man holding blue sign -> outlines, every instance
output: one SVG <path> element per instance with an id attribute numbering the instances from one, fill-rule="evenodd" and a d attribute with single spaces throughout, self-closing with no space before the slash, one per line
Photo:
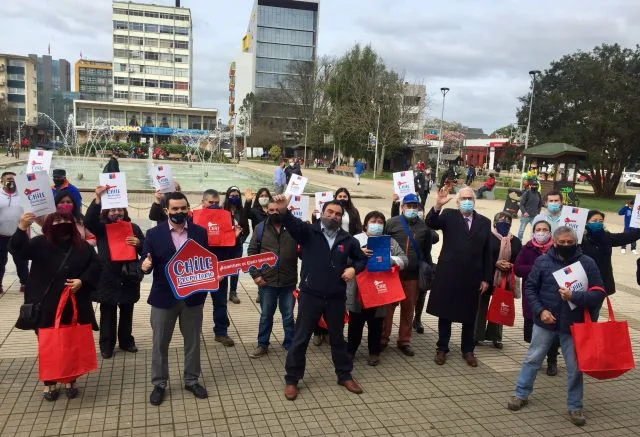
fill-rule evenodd
<path id="1" fill-rule="evenodd" d="M 190 239 L 202 246 L 207 247 L 207 233 L 205 229 L 193 223 L 186 223 L 190 207 L 186 196 L 180 192 L 167 193 L 164 211 L 168 219 L 147 231 L 142 253 L 147 255 L 140 267 L 145 274 L 153 273 L 153 281 L 148 300 L 151 307 L 151 323 L 153 335 L 152 362 L 152 383 L 154 388 L 150 396 L 150 404 L 159 405 L 163 402 L 169 376 L 168 361 L 168 349 L 177 320 L 184 340 L 184 379 L 185 389 L 191 392 L 198 398 L 203 399 L 208 397 L 207 391 L 198 381 L 201 372 L 200 355 L 200 340 L 203 316 L 203 307 L 206 297 L 206 293 L 198 293 L 184 299 L 176 299 L 165 272 L 165 266 L 171 262 L 178 249 Z"/>

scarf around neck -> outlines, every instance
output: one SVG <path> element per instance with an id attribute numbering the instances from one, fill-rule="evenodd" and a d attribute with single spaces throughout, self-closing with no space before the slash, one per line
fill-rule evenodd
<path id="1" fill-rule="evenodd" d="M 492 228 L 492 232 L 495 237 L 499 239 L 500 243 L 500 248 L 497 262 L 498 261 L 503 260 L 510 262 L 511 258 L 511 240 L 513 236 L 510 232 L 505 238 L 494 229 L 496 228 Z M 495 267 L 495 271 L 493 281 L 493 287 L 501 287 L 504 277 L 505 273 Z M 513 291 L 513 276 L 507 272 L 507 288 Z"/>

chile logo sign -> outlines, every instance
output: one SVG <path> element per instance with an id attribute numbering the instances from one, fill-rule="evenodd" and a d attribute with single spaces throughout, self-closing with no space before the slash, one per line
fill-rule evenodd
<path id="1" fill-rule="evenodd" d="M 173 256 L 165 267 L 165 274 L 175 297 L 179 299 L 185 299 L 196 293 L 217 291 L 219 287 L 219 281 L 224 277 L 240 273 L 247 273 L 253 268 L 258 269 L 264 266 L 273 267 L 277 266 L 278 258 L 274 253 L 270 252 L 223 261 L 219 261 L 215 255 L 192 239 L 188 239 Z"/>

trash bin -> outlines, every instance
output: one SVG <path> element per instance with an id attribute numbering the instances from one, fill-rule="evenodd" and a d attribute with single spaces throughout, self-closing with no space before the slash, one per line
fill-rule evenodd
<path id="1" fill-rule="evenodd" d="M 514 188 L 509 188 L 505 202 L 504 211 L 509 212 L 515 219 L 518 215 L 520 198 L 524 191 Z"/>

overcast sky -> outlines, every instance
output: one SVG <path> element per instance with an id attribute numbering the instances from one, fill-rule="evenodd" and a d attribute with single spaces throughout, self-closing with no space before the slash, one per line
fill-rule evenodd
<path id="1" fill-rule="evenodd" d="M 603 42 L 614 43 L 632 47 L 640 40 L 640 5 L 637 0 L 381 0 L 320 0 L 319 55 L 341 55 L 355 43 L 371 44 L 388 64 L 405 75 L 408 80 L 424 83 L 431 101 L 429 116 L 440 117 L 441 105 L 440 87 L 451 88 L 446 100 L 445 118 L 472 127 L 481 127 L 488 133 L 496 128 L 515 121 L 517 97 L 526 93 L 529 85 L 528 70 L 545 69 L 551 61 L 579 49 L 588 50 Z M 19 54 L 46 54 L 50 42 L 52 57 L 66 59 L 73 64 L 82 53 L 85 59 L 111 60 L 111 0 L 4 0 L 0 17 L 0 52 Z M 182 0 L 182 5 L 191 9 L 194 25 L 194 106 L 218 108 L 224 120 L 228 117 L 228 66 L 240 47 L 240 41 L 247 27 L 254 0 Z M 155 0 L 156 4 L 173 4 L 173 0 Z"/>

